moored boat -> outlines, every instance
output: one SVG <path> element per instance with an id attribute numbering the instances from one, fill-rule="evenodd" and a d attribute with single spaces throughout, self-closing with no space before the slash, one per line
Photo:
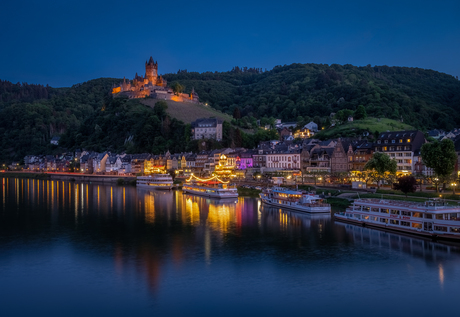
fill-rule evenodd
<path id="1" fill-rule="evenodd" d="M 330 213 L 331 209 L 331 205 L 323 202 L 325 201 L 316 194 L 308 193 L 303 193 L 303 192 L 275 186 L 260 193 L 260 197 L 262 202 L 268 205 L 309 213 Z"/>
<path id="2" fill-rule="evenodd" d="M 206 179 L 202 179 L 197 177 L 192 174 L 189 179 L 187 179 L 185 184 L 183 185 L 182 190 L 185 193 L 198 195 L 215 198 L 234 198 L 238 197 L 238 194 L 236 186 L 229 183 L 229 181 L 224 181 L 220 179 L 216 176 Z"/>
<path id="3" fill-rule="evenodd" d="M 423 203 L 404 201 L 399 201 L 380 199 L 356 199 L 352 205 L 345 212 L 334 214 L 336 220 L 354 223 L 383 229 L 396 231 L 437 238 L 451 239 L 460 240 L 460 206 L 456 205 L 451 205 L 445 201 L 440 199 L 431 199 Z"/>
<path id="4" fill-rule="evenodd" d="M 138 177 L 136 182 L 137 186 L 150 188 L 157 189 L 170 190 L 173 186 L 173 181 L 172 177 L 168 174 L 155 174 L 148 176 L 144 176 Z"/>

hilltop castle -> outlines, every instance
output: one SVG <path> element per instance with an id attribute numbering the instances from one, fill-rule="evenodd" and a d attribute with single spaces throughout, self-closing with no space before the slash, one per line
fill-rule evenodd
<path id="1" fill-rule="evenodd" d="M 171 88 L 167 87 L 167 81 L 162 78 L 162 76 L 158 76 L 158 62 L 155 62 L 152 57 L 147 61 L 145 63 L 145 76 L 143 77 L 138 75 L 137 73 L 132 81 L 124 79 L 119 86 L 113 86 L 112 93 L 115 96 L 127 96 L 130 98 L 144 98 L 149 96 L 156 99 L 171 100 L 182 102 L 193 102 L 198 103 L 199 99 L 198 95 L 193 88 L 191 94 L 179 93 L 181 94 L 175 94 Z"/>

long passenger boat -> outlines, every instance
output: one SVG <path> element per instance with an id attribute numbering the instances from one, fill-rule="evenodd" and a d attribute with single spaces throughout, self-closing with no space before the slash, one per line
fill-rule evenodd
<path id="1" fill-rule="evenodd" d="M 173 181 L 172 177 L 168 174 L 163 174 L 157 173 L 159 174 L 155 174 L 148 176 L 142 176 L 137 178 L 136 186 L 145 187 L 156 189 L 160 189 L 169 190 L 173 187 Z"/>
<path id="2" fill-rule="evenodd" d="M 236 186 L 229 183 L 229 181 L 224 181 L 220 179 L 216 176 L 206 179 L 202 179 L 197 177 L 192 174 L 189 179 L 187 179 L 185 184 L 183 185 L 182 190 L 185 193 L 198 195 L 215 198 L 234 198 L 238 197 L 238 194 Z"/>
<path id="3" fill-rule="evenodd" d="M 422 203 L 403 201 L 399 201 L 380 199 L 356 199 L 352 205 L 345 212 L 334 214 L 336 220 L 354 223 L 384 229 L 425 236 L 433 238 L 439 238 L 460 240 L 460 206 L 447 203 L 446 201 L 439 199 L 432 199 Z"/>
<path id="4" fill-rule="evenodd" d="M 309 193 L 304 193 L 300 191 L 290 190 L 286 188 L 276 186 L 269 189 L 264 190 L 260 195 L 261 201 L 265 204 L 277 207 L 310 213 L 331 213 L 331 208 L 330 204 L 324 203 L 322 198 L 317 195 Z"/>

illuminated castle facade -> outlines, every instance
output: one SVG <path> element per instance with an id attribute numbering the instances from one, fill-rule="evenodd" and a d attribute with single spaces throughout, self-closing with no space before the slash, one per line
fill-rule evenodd
<path id="1" fill-rule="evenodd" d="M 112 94 L 115 96 L 127 96 L 130 98 L 141 98 L 150 97 L 163 100 L 172 100 L 182 102 L 191 102 L 198 103 L 199 99 L 198 95 L 193 88 L 191 94 L 179 93 L 181 94 L 175 94 L 171 88 L 167 87 L 167 81 L 162 78 L 162 76 L 158 76 L 158 62 L 155 62 L 151 56 L 150 59 L 145 62 L 145 76 L 143 77 L 136 74 L 132 82 L 124 78 L 120 85 L 112 87 Z"/>

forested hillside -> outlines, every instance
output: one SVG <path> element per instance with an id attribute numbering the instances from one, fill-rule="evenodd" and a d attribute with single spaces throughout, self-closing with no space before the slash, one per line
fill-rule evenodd
<path id="1" fill-rule="evenodd" d="M 109 95 L 112 84 L 118 80 L 107 78 L 100 78 L 66 88 L 52 88 L 48 86 L 21 84 L 15 84 L 5 81 L 0 81 L 0 161 L 7 161 L 21 158 L 28 154 L 35 153 L 51 153 L 55 147 L 49 144 L 52 136 L 62 134 L 68 130 L 78 129 L 85 120 L 93 116 L 94 112 L 103 107 L 105 101 L 110 100 Z"/>
<path id="2" fill-rule="evenodd" d="M 255 146 L 258 141 L 276 137 L 270 132 L 256 131 L 250 137 L 234 127 L 253 128 L 257 126 L 257 119 L 263 125 L 272 121 L 269 117 L 302 123 L 311 120 L 327 126 L 331 114 L 343 109 L 355 110 L 359 105 L 363 105 L 368 115 L 374 117 L 402 120 L 419 129 L 441 128 L 446 130 L 460 126 L 460 82 L 454 77 L 434 71 L 414 68 L 377 66 L 357 67 L 350 65 L 293 64 L 288 66 L 278 66 L 269 71 L 236 67 L 228 72 L 216 72 L 196 73 L 184 71 L 163 76 L 172 85 L 179 83 L 189 93 L 193 86 L 200 97 L 200 101 L 240 119 L 225 125 L 225 140 L 220 144 L 206 144 L 205 147 L 228 146 Z M 141 104 L 139 100 L 113 99 L 110 93 L 113 83 L 119 83 L 120 79 L 100 78 L 66 88 L 53 88 L 48 86 L 23 84 L 13 84 L 7 81 L 0 81 L 0 161 L 5 162 L 22 158 L 28 154 L 36 153 L 47 154 L 63 150 L 49 144 L 53 135 L 62 135 L 61 146 L 73 149 L 77 147 L 98 150 L 128 151 L 145 152 L 195 150 L 202 148 L 197 142 L 188 142 L 189 127 L 172 117 Z"/>
<path id="3" fill-rule="evenodd" d="M 293 64 L 286 66 L 278 66 L 271 70 L 263 72 L 259 69 L 243 69 L 236 67 L 230 72 L 200 73 L 180 71 L 176 74 L 167 74 L 163 76 L 172 85 L 177 82 L 186 87 L 186 91 L 190 91 L 193 86 L 202 101 L 231 115 L 237 106 L 242 117 L 279 117 L 286 121 L 301 121 L 300 116 L 319 120 L 342 109 L 355 110 L 358 105 L 364 105 L 369 116 L 403 120 L 420 129 L 438 128 L 449 129 L 460 126 L 460 82 L 452 76 L 434 71 L 415 68 L 379 66 L 358 67 L 350 65 Z"/>
<path id="4" fill-rule="evenodd" d="M 111 94 L 111 86 L 118 79 L 102 78 L 65 88 L 55 89 L 38 85 L 14 84 L 3 82 L 2 95 L 4 101 L 0 103 L 0 162 L 9 162 L 22 159 L 25 155 L 62 153 L 64 149 L 73 150 L 77 148 L 91 150 L 136 153 L 155 153 L 193 151 L 217 148 L 224 146 L 238 146 L 255 147 L 259 141 L 277 138 L 276 132 L 260 130 L 252 135 L 246 135 L 228 123 L 224 123 L 224 139 L 221 143 L 191 141 L 190 126 L 169 115 L 166 102 L 144 105 L 140 99 L 130 100 L 126 98 L 113 98 Z M 61 135 L 59 147 L 49 144 L 54 135 Z"/>

